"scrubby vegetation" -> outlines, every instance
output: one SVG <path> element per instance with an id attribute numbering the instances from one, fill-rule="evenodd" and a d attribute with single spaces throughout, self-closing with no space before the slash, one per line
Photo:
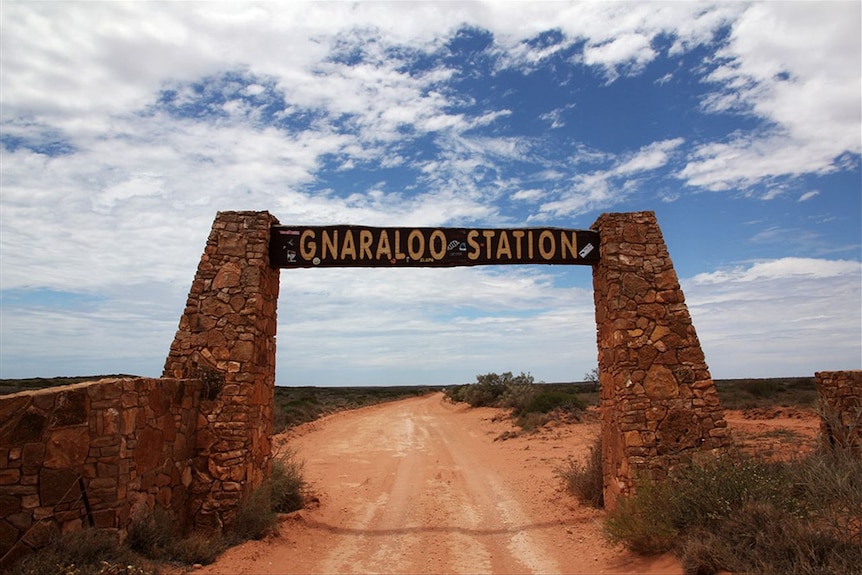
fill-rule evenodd
<path id="1" fill-rule="evenodd" d="M 518 426 L 526 431 L 543 425 L 553 418 L 578 419 L 588 403 L 581 396 L 588 391 L 587 387 L 577 384 L 553 384 L 535 383 L 532 375 L 522 372 L 515 377 L 510 371 L 502 374 L 492 373 L 476 376 L 476 383 L 452 387 L 446 390 L 446 398 L 453 402 L 463 402 L 473 407 L 497 407 L 511 410 L 511 415 Z"/>
<path id="2" fill-rule="evenodd" d="M 604 508 L 602 461 L 602 449 L 601 436 L 598 436 L 590 449 L 589 455 L 585 461 L 580 461 L 570 457 L 563 466 L 557 470 L 557 474 L 561 479 L 567 492 L 574 496 L 583 504 L 598 508 Z"/>
<path id="3" fill-rule="evenodd" d="M 282 457 L 273 461 L 272 471 L 268 481 L 245 499 L 239 507 L 231 540 L 232 545 L 242 541 L 260 539 L 267 535 L 276 527 L 279 513 L 286 513 L 302 509 L 305 504 L 307 485 L 303 477 L 303 463 L 297 460 L 293 452 L 289 451 Z"/>
<path id="4" fill-rule="evenodd" d="M 707 457 L 673 470 L 665 481 L 642 481 L 635 496 L 620 501 L 617 508 L 607 515 L 604 531 L 609 539 L 639 553 L 658 553 L 672 550 L 679 555 L 686 573 L 709 574 L 721 571 L 760 573 L 862 573 L 862 460 L 844 449 L 818 452 L 792 461 L 767 461 L 738 453 Z"/>
<path id="5" fill-rule="evenodd" d="M 269 481 L 271 504 L 272 509 L 278 513 L 287 513 L 301 509 L 305 506 L 308 485 L 304 478 L 304 462 L 298 460 L 294 451 L 289 450 L 279 458 L 274 460 Z"/>
<path id="6" fill-rule="evenodd" d="M 728 409 L 742 410 L 766 407 L 783 407 L 816 408 L 817 400 L 817 392 L 814 377 L 797 377 L 795 378 L 744 379 L 715 380 L 716 389 L 723 408 Z"/>
<path id="7" fill-rule="evenodd" d="M 244 499 L 238 509 L 232 532 L 222 535 L 208 535 L 196 532 L 184 537 L 178 529 L 176 518 L 171 511 L 157 507 L 150 512 L 134 519 L 129 529 L 129 536 L 123 544 L 118 543 L 116 534 L 90 529 L 62 535 L 48 546 L 17 564 L 9 575 L 156 575 L 166 563 L 177 566 L 212 563 L 226 548 L 251 539 L 260 539 L 276 527 L 279 513 L 294 511 L 304 506 L 307 486 L 302 474 L 303 464 L 297 461 L 293 452 L 289 452 L 273 462 L 272 472 L 268 481 Z"/>
<path id="8" fill-rule="evenodd" d="M 119 545 L 115 534 L 93 529 L 85 529 L 77 532 L 63 535 L 37 553 L 26 558 L 11 568 L 10 575 L 155 575 L 159 572 L 154 565 L 126 545 Z"/>
<path id="9" fill-rule="evenodd" d="M 129 536 L 126 542 L 130 549 L 144 558 L 156 561 L 173 562 L 190 565 L 197 563 L 209 565 L 227 546 L 225 540 L 219 536 L 209 536 L 195 532 L 187 537 L 183 537 L 178 528 L 178 524 L 174 513 L 157 506 L 151 513 L 135 518 L 129 530 Z"/>
<path id="10" fill-rule="evenodd" d="M 642 480 L 635 496 L 618 501 L 618 507 L 606 515 L 604 526 L 606 538 L 641 554 L 672 552 L 679 557 L 686 573 L 705 575 L 722 572 L 812 574 L 843 573 L 862 574 L 862 458 L 846 449 L 823 449 L 790 460 L 737 451 L 718 455 L 699 453 L 691 464 L 676 467 L 664 481 Z M 744 410 L 785 408 L 815 410 L 817 394 L 813 378 L 722 380 L 715 382 L 723 407 Z M 601 449 L 599 437 L 584 460 L 570 459 L 556 471 L 566 489 L 583 504 L 600 507 L 602 492 Z M 772 433 L 789 433 L 782 429 Z"/>
<path id="11" fill-rule="evenodd" d="M 424 386 L 358 387 L 286 387 L 276 386 L 275 391 L 275 409 L 273 425 L 275 434 L 298 424 L 313 421 L 325 415 L 339 411 L 358 408 L 385 402 L 420 396 L 443 389 L 442 387 Z"/>

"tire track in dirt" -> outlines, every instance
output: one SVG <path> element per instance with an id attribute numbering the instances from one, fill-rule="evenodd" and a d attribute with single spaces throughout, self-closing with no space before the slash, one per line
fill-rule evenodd
<path id="1" fill-rule="evenodd" d="M 597 520 L 600 512 L 579 507 L 569 496 L 560 493 L 551 467 L 568 455 L 585 453 L 595 434 L 596 426 L 571 426 L 576 430 L 556 438 L 494 442 L 495 437 L 510 428 L 508 423 L 490 421 L 495 410 L 472 410 L 445 402 L 441 393 L 337 414 L 293 432 L 286 441 L 305 464 L 305 476 L 320 499 L 320 506 L 291 515 L 283 522 L 278 536 L 230 549 L 214 564 L 197 573 L 521 573 L 681 572 L 673 560 L 638 559 L 602 543 Z"/>

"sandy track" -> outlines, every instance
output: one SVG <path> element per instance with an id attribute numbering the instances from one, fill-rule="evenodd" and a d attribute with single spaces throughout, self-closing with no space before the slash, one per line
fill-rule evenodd
<path id="1" fill-rule="evenodd" d="M 681 573 L 679 566 L 671 557 L 641 558 L 607 545 L 600 535 L 601 512 L 580 506 L 562 490 L 553 470 L 569 456 L 584 457 L 598 432 L 598 423 L 557 427 L 527 438 L 494 441 L 511 424 L 492 420 L 499 410 L 470 409 L 445 402 L 441 394 L 437 394 L 337 414 L 305 426 L 281 439 L 305 462 L 305 473 L 321 505 L 292 515 L 283 522 L 278 535 L 229 550 L 218 561 L 196 573 Z"/>

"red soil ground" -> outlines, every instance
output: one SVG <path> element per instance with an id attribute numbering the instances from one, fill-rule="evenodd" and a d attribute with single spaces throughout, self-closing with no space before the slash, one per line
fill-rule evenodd
<path id="1" fill-rule="evenodd" d="M 585 459 L 600 429 L 596 418 L 584 423 L 553 425 L 503 441 L 499 436 L 516 428 L 495 409 L 474 409 L 445 402 L 441 393 L 335 414 L 276 437 L 276 448 L 295 450 L 316 501 L 305 509 L 283 517 L 278 532 L 262 541 L 249 542 L 226 552 L 213 564 L 194 571 L 201 574 L 392 573 L 683 573 L 673 556 L 641 557 L 607 543 L 601 535 L 602 511 L 582 506 L 564 490 L 556 471 L 570 457 Z M 813 448 L 819 419 L 811 412 L 757 414 L 758 420 L 739 412 L 727 412 L 727 418 L 738 444 L 771 457 Z"/>

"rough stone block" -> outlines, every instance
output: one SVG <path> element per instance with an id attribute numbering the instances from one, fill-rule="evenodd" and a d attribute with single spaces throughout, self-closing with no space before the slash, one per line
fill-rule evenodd
<path id="1" fill-rule="evenodd" d="M 46 451 L 43 465 L 48 468 L 72 468 L 83 464 L 89 451 L 90 443 L 90 429 L 84 426 L 60 428 L 49 432 L 46 444 Z"/>

